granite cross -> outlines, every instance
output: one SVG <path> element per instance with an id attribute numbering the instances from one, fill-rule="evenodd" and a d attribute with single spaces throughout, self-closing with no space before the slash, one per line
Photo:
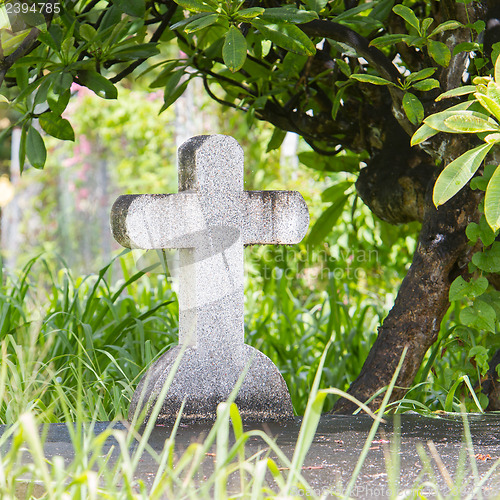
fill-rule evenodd
<path id="1" fill-rule="evenodd" d="M 308 209 L 300 193 L 293 191 L 244 191 L 243 186 L 243 152 L 237 141 L 227 135 L 195 136 L 183 144 L 178 153 L 179 169 L 178 173 L 179 193 L 160 195 L 126 195 L 118 198 L 112 208 L 111 223 L 113 235 L 120 244 L 129 248 L 154 249 L 179 249 L 179 343 L 186 351 L 161 415 L 163 421 L 173 420 L 183 397 L 189 399 L 183 415 L 188 419 L 209 419 L 214 417 L 216 404 L 228 396 L 246 362 L 252 365 L 238 394 L 242 415 L 250 419 L 279 419 L 291 413 L 288 392 L 277 370 L 269 359 L 244 343 L 244 293 L 243 246 L 257 244 L 297 244 L 307 232 L 309 220 Z M 175 352 L 168 353 L 151 368 L 148 381 L 143 380 L 137 390 L 131 408 L 135 410 L 139 391 L 145 390 L 145 401 L 158 394 L 160 388 L 159 380 L 165 380 Z M 263 396 L 261 387 L 267 377 L 287 393 L 276 405 L 272 395 Z M 255 409 L 259 397 L 266 408 Z M 269 405 L 278 407 L 274 417 Z"/>

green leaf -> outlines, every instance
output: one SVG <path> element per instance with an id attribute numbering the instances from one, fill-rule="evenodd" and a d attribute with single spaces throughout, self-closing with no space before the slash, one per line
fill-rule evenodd
<path id="1" fill-rule="evenodd" d="M 195 12 L 215 12 L 216 8 L 213 6 L 200 0 L 174 0 L 178 5 L 187 10 Z"/>
<path id="2" fill-rule="evenodd" d="M 219 19 L 219 15 L 215 13 L 211 13 L 209 14 L 203 14 L 198 18 L 187 25 L 183 30 L 187 33 L 193 33 L 200 30 L 212 25 L 216 23 Z"/>
<path id="3" fill-rule="evenodd" d="M 497 83 L 493 81 L 489 81 L 487 87 L 486 95 L 500 105 L 500 84 Z"/>
<path id="4" fill-rule="evenodd" d="M 429 40 L 427 46 L 429 54 L 438 64 L 444 67 L 447 67 L 451 59 L 451 53 L 448 47 L 444 43 L 436 41 Z"/>
<path id="5" fill-rule="evenodd" d="M 349 20 L 351 22 L 355 20 L 357 21 L 362 17 L 367 17 L 365 16 L 358 16 L 358 14 L 365 11 L 369 9 L 373 6 L 373 2 L 365 2 L 367 3 L 362 3 L 343 12 L 339 14 L 335 17 L 335 21 L 338 22 Z M 372 19 L 370 21 L 374 22 L 376 20 Z"/>
<path id="6" fill-rule="evenodd" d="M 49 105 L 50 109 L 58 115 L 62 114 L 66 108 L 69 102 L 71 95 L 70 89 L 68 90 L 58 96 L 58 99 L 54 99 L 50 97 L 48 97 L 47 101 Z"/>
<path id="7" fill-rule="evenodd" d="M 487 303 L 492 306 L 496 313 L 497 317 L 497 319 L 500 319 L 500 292 L 496 290 L 490 290 L 484 294 L 480 297 L 480 300 Z"/>
<path id="8" fill-rule="evenodd" d="M 374 18 L 380 21 L 385 21 L 390 15 L 395 2 L 395 0 L 383 0 L 376 2 L 373 8 L 369 15 L 369 16 Z"/>
<path id="9" fill-rule="evenodd" d="M 349 77 L 351 78 L 364 83 L 370 83 L 376 85 L 394 85 L 392 82 L 381 77 L 373 75 L 363 74 L 353 74 Z"/>
<path id="10" fill-rule="evenodd" d="M 437 26 L 429 35 L 429 37 L 432 37 L 442 32 L 456 29 L 464 27 L 463 26 L 463 24 L 457 21 L 451 20 L 442 23 Z"/>
<path id="11" fill-rule="evenodd" d="M 486 110 L 493 114 L 496 118 L 500 120 L 500 105 L 497 101 L 486 95 L 479 93 L 475 93 L 474 96 Z"/>
<path id="12" fill-rule="evenodd" d="M 391 34 L 387 35 L 384 35 L 376 38 L 371 41 L 369 45 L 380 48 L 393 45 L 397 43 L 403 42 L 407 42 L 410 37 L 405 34 Z"/>
<path id="13" fill-rule="evenodd" d="M 245 20 L 252 19 L 259 16 L 260 15 L 265 11 L 265 9 L 261 7 L 251 7 L 253 8 L 249 8 L 238 11 L 236 14 L 237 19 Z"/>
<path id="14" fill-rule="evenodd" d="M 464 308 L 460 313 L 459 317 L 461 322 L 467 326 L 489 331 L 495 331 L 496 314 L 494 309 L 488 304 L 480 300 L 476 300 L 473 306 Z"/>
<path id="15" fill-rule="evenodd" d="M 59 52 L 61 48 L 60 44 L 57 43 L 49 31 L 45 32 L 40 32 L 37 38 L 40 41 L 48 47 L 50 47 L 53 51 L 57 53 Z"/>
<path id="16" fill-rule="evenodd" d="M 266 151 L 267 152 L 280 148 L 286 135 L 286 131 L 283 130 L 277 127 L 274 128 L 273 134 L 268 144 Z"/>
<path id="17" fill-rule="evenodd" d="M 476 279 L 472 279 L 468 282 L 464 280 L 461 276 L 458 276 L 451 285 L 449 293 L 449 298 L 450 302 L 453 301 L 460 300 L 464 298 L 474 298 L 484 293 L 488 287 L 489 283 L 485 277 L 480 277 Z"/>
<path id="18" fill-rule="evenodd" d="M 47 154 L 43 139 L 38 131 L 34 127 L 30 127 L 27 134 L 26 143 L 26 150 L 27 156 L 29 161 L 32 166 L 38 169 L 43 169 L 46 160 Z"/>
<path id="19" fill-rule="evenodd" d="M 164 111 L 170 107 L 184 92 L 186 89 L 189 82 L 190 81 L 185 81 L 174 90 L 171 94 L 167 95 L 167 93 L 165 93 L 164 102 L 164 104 L 160 110 L 160 113 Z"/>
<path id="20" fill-rule="evenodd" d="M 323 212 L 311 229 L 307 241 L 308 244 L 313 246 L 322 243 L 335 224 L 342 214 L 348 197 L 344 195 L 338 199 Z"/>
<path id="21" fill-rule="evenodd" d="M 231 26 L 226 34 L 222 52 L 224 62 L 231 72 L 236 72 L 244 65 L 247 55 L 247 46 L 246 39 L 237 27 Z"/>
<path id="22" fill-rule="evenodd" d="M 81 37 L 85 40 L 89 42 L 95 41 L 97 39 L 98 35 L 98 34 L 94 27 L 89 24 L 82 24 L 79 28 L 79 32 Z"/>
<path id="23" fill-rule="evenodd" d="M 4 57 L 9 55 L 15 51 L 21 44 L 30 32 L 31 30 L 27 29 L 12 35 L 5 30 L 0 30 L 0 34 L 1 38 L 0 40 L 3 53 L 2 56 Z"/>
<path id="24" fill-rule="evenodd" d="M 309 11 L 299 10 L 293 7 L 280 7 L 276 8 L 267 8 L 261 16 L 261 19 L 272 23 L 289 23 L 300 24 L 308 22 L 318 18 L 318 14 L 314 11 Z"/>
<path id="25" fill-rule="evenodd" d="M 494 79 L 497 84 L 500 84 L 500 57 L 497 57 L 494 68 Z"/>
<path id="26" fill-rule="evenodd" d="M 435 72 L 437 68 L 426 68 L 422 70 L 417 72 L 411 73 L 406 79 L 406 83 L 410 83 L 426 79 L 433 75 Z"/>
<path id="27" fill-rule="evenodd" d="M 111 55 L 115 58 L 124 61 L 129 60 L 133 60 L 145 58 L 145 59 L 155 55 L 160 54 L 156 43 L 145 43 L 143 44 L 137 44 L 131 45 L 125 48 L 112 51 Z"/>
<path id="28" fill-rule="evenodd" d="M 407 23 L 413 27 L 419 32 L 420 30 L 420 24 L 416 16 L 413 11 L 409 8 L 405 6 L 401 5 L 395 5 L 392 10 L 395 13 L 404 19 Z"/>
<path id="29" fill-rule="evenodd" d="M 39 104 L 44 103 L 47 99 L 47 97 L 48 91 L 52 83 L 50 76 L 46 76 L 42 82 L 37 90 L 33 103 L 35 106 Z"/>
<path id="30" fill-rule="evenodd" d="M 342 59 L 338 58 L 334 60 L 335 61 L 341 71 L 344 75 L 348 77 L 351 76 L 352 73 L 348 63 Z"/>
<path id="31" fill-rule="evenodd" d="M 497 167 L 487 186 L 484 205 L 485 215 L 486 220 L 494 232 L 500 229 L 500 167 Z"/>
<path id="32" fill-rule="evenodd" d="M 352 187 L 353 183 L 352 181 L 343 181 L 329 187 L 321 194 L 321 198 L 323 202 L 336 202 L 339 197 L 343 196 L 348 189 Z"/>
<path id="33" fill-rule="evenodd" d="M 480 45 L 476 42 L 463 42 L 458 44 L 453 48 L 452 55 L 454 56 L 462 52 L 482 51 L 482 46 Z"/>
<path id="34" fill-rule="evenodd" d="M 448 127 L 445 123 L 446 119 L 447 119 L 455 115 L 456 111 L 447 110 L 439 113 L 436 113 L 425 118 L 423 123 L 426 124 L 437 131 L 451 133 L 458 133 L 458 132 Z"/>
<path id="35" fill-rule="evenodd" d="M 411 86 L 413 88 L 419 91 L 428 91 L 440 87 L 440 85 L 439 81 L 435 79 L 430 78 L 417 82 Z"/>
<path id="36" fill-rule="evenodd" d="M 210 14 L 208 13 L 199 13 L 191 16 L 187 18 L 182 19 L 174 24 L 169 28 L 172 30 L 176 30 L 196 20 L 204 17 Z"/>
<path id="37" fill-rule="evenodd" d="M 107 99 L 116 99 L 118 94 L 117 88 L 113 84 L 113 83 L 106 78 L 95 71 L 91 70 L 81 70 L 76 73 L 80 83 L 91 90 L 100 97 Z"/>
<path id="38" fill-rule="evenodd" d="M 434 19 L 432 18 L 426 18 L 421 21 L 421 29 L 420 31 L 423 36 L 425 36 L 427 32 L 428 29 L 434 21 Z"/>
<path id="39" fill-rule="evenodd" d="M 338 155 L 334 157 L 324 156 L 312 151 L 306 151 L 298 154 L 299 161 L 307 167 L 322 172 L 359 172 L 359 167 L 361 159 L 359 155 L 352 154 Z"/>
<path id="40" fill-rule="evenodd" d="M 485 157 L 492 147 L 492 144 L 484 144 L 466 152 L 446 166 L 439 176 L 435 184 L 433 194 L 433 201 L 436 207 L 446 202 L 460 190 L 464 187 L 478 169 Z"/>
<path id="41" fill-rule="evenodd" d="M 476 91 L 476 86 L 474 85 L 466 85 L 468 86 L 458 87 L 456 88 L 445 92 L 436 98 L 436 101 L 440 101 L 444 99 L 462 96 L 465 95 L 470 94 Z"/>
<path id="42" fill-rule="evenodd" d="M 145 0 L 113 0 L 114 5 L 122 12 L 132 17 L 142 18 L 145 14 Z"/>
<path id="43" fill-rule="evenodd" d="M 69 140 L 74 141 L 75 139 L 74 132 L 71 125 L 69 121 L 59 116 L 52 112 L 42 114 L 39 118 L 40 125 L 45 132 L 50 135 L 59 139 L 64 140 Z"/>
<path id="44" fill-rule="evenodd" d="M 489 366 L 489 362 L 488 364 L 490 358 L 489 353 L 489 349 L 479 345 L 471 348 L 468 354 L 469 358 L 473 358 L 477 366 L 480 370 L 481 375 L 484 376 L 488 372 Z M 490 331 L 495 331 L 495 327 Z"/>
<path id="45" fill-rule="evenodd" d="M 479 189 L 483 191 L 486 191 L 487 186 L 491 178 L 497 167 L 497 165 L 493 164 L 487 164 L 484 168 L 481 176 L 477 176 L 472 179 L 470 185 L 472 190 Z"/>
<path id="46" fill-rule="evenodd" d="M 492 48 L 491 61 L 498 61 L 498 57 L 500 56 L 500 42 L 497 42 L 492 45 Z"/>
<path id="47" fill-rule="evenodd" d="M 488 273 L 500 273 L 500 242 L 495 241 L 489 249 L 486 249 L 481 252 L 477 252 L 473 255 L 472 260 L 473 264 L 477 266 L 480 269 Z"/>
<path id="48" fill-rule="evenodd" d="M 328 0 L 306 0 L 306 5 L 309 10 L 312 10 L 318 13 L 322 11 L 328 3 Z"/>
<path id="49" fill-rule="evenodd" d="M 169 96 L 174 93 L 174 91 L 178 85 L 182 77 L 185 73 L 184 68 L 182 68 L 176 71 L 177 72 L 172 73 L 165 83 L 164 93 L 165 99 Z"/>
<path id="50" fill-rule="evenodd" d="M 489 225 L 484 215 L 481 215 L 479 224 L 475 223 L 469 223 L 466 229 L 466 234 L 469 240 L 473 243 L 475 243 L 479 237 L 486 248 L 491 245 L 495 241 L 496 235 L 495 233 Z"/>
<path id="51" fill-rule="evenodd" d="M 384 24 L 376 19 L 370 16 L 359 16 L 347 17 L 342 19 L 341 23 L 345 25 L 358 32 L 376 32 L 384 28 Z"/>
<path id="52" fill-rule="evenodd" d="M 412 124 L 417 125 L 423 121 L 424 115 L 424 109 L 422 104 L 418 98 L 408 91 L 403 97 L 402 103 L 405 113 Z"/>
<path id="53" fill-rule="evenodd" d="M 23 172 L 25 163 L 26 151 L 26 140 L 27 136 L 26 127 L 22 125 L 21 132 L 20 142 L 19 149 L 19 159 L 20 169 L 21 175 Z"/>
<path id="54" fill-rule="evenodd" d="M 56 76 L 53 81 L 52 88 L 53 92 L 60 95 L 70 89 L 73 82 L 73 74 L 66 72 L 62 72 Z"/>
<path id="55" fill-rule="evenodd" d="M 479 34 L 485 30 L 486 24 L 483 20 L 479 20 L 471 24 L 468 24 L 467 27 L 469 27 L 475 30 L 477 34 Z"/>
<path id="56" fill-rule="evenodd" d="M 491 143 L 495 144 L 500 143 L 500 133 L 491 133 L 493 134 L 489 134 L 484 137 L 484 142 L 489 143 Z"/>
<path id="57" fill-rule="evenodd" d="M 431 137 L 432 137 L 438 133 L 438 131 L 432 128 L 424 123 L 414 134 L 411 139 L 411 147 L 422 143 Z"/>
<path id="58" fill-rule="evenodd" d="M 332 104 L 331 116 L 333 120 L 336 120 L 337 115 L 340 108 L 343 97 L 344 94 L 347 88 L 347 86 L 343 86 L 338 90 L 333 99 Z"/>
<path id="59" fill-rule="evenodd" d="M 315 45 L 307 35 L 294 24 L 277 23 L 275 24 L 268 24 L 260 20 L 255 19 L 250 21 L 252 25 L 260 31 L 263 36 L 282 48 L 298 54 L 310 56 L 315 54 L 316 50 Z"/>
<path id="60" fill-rule="evenodd" d="M 468 133 L 478 133 L 491 131 L 496 132 L 500 130 L 500 126 L 494 120 L 483 114 L 472 111 L 465 110 L 463 111 L 456 111 L 449 117 L 444 120 L 444 125 L 455 132 Z"/>
<path id="61" fill-rule="evenodd" d="M 165 86 L 168 81 L 172 75 L 174 71 L 181 62 L 176 60 L 168 63 L 164 66 L 162 70 L 154 80 L 150 83 L 149 88 L 159 88 Z"/>

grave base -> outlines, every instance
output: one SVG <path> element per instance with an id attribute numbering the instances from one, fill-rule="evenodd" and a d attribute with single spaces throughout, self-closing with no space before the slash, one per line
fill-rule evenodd
<path id="1" fill-rule="evenodd" d="M 174 422 L 185 399 L 182 421 L 187 422 L 215 421 L 218 404 L 228 399 L 239 378 L 248 366 L 248 370 L 235 399 L 242 419 L 246 421 L 285 421 L 294 417 L 290 396 L 286 384 L 278 370 L 269 358 L 254 348 L 245 344 L 240 355 L 236 356 L 221 350 L 201 354 L 195 347 L 185 349 L 157 419 L 156 424 L 168 424 Z M 146 422 L 177 358 L 181 354 L 182 346 L 176 346 L 163 355 L 146 373 L 134 393 L 129 411 L 129 420 L 132 420 L 137 411 L 141 412 L 146 405 Z"/>

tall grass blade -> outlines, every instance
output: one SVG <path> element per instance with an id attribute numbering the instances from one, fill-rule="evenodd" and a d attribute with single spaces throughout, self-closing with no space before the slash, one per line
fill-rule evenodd
<path id="1" fill-rule="evenodd" d="M 405 346 L 399 362 L 389 385 L 378 412 L 378 414 L 372 425 L 364 445 L 353 472 L 350 480 L 344 493 L 346 497 L 350 496 L 354 487 L 356 481 L 368 454 L 372 442 L 379 427 L 379 426 L 383 419 L 383 414 L 388 403 L 396 382 L 398 376 L 404 361 L 408 348 Z"/>

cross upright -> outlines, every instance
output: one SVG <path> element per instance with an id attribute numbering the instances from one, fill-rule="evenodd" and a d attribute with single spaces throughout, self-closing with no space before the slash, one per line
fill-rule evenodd
<path id="1" fill-rule="evenodd" d="M 194 137 L 183 144 L 178 151 L 178 175 L 179 193 L 160 195 L 125 195 L 118 198 L 112 208 L 111 225 L 114 237 L 122 245 L 129 248 L 154 249 L 179 249 L 179 345 L 189 349 L 188 357 L 196 358 L 195 364 L 200 372 L 214 369 L 213 381 L 207 373 L 201 375 L 205 383 L 196 382 L 194 390 L 200 393 L 209 389 L 210 395 L 219 394 L 211 385 L 221 383 L 220 398 L 229 390 L 235 374 L 227 375 L 228 370 L 241 373 L 249 359 L 249 346 L 244 344 L 244 245 L 263 244 L 297 244 L 307 232 L 309 220 L 308 209 L 300 193 L 293 191 L 244 191 L 243 186 L 244 161 L 242 148 L 233 137 L 218 135 Z M 246 378 L 253 375 L 251 369 Z"/>

